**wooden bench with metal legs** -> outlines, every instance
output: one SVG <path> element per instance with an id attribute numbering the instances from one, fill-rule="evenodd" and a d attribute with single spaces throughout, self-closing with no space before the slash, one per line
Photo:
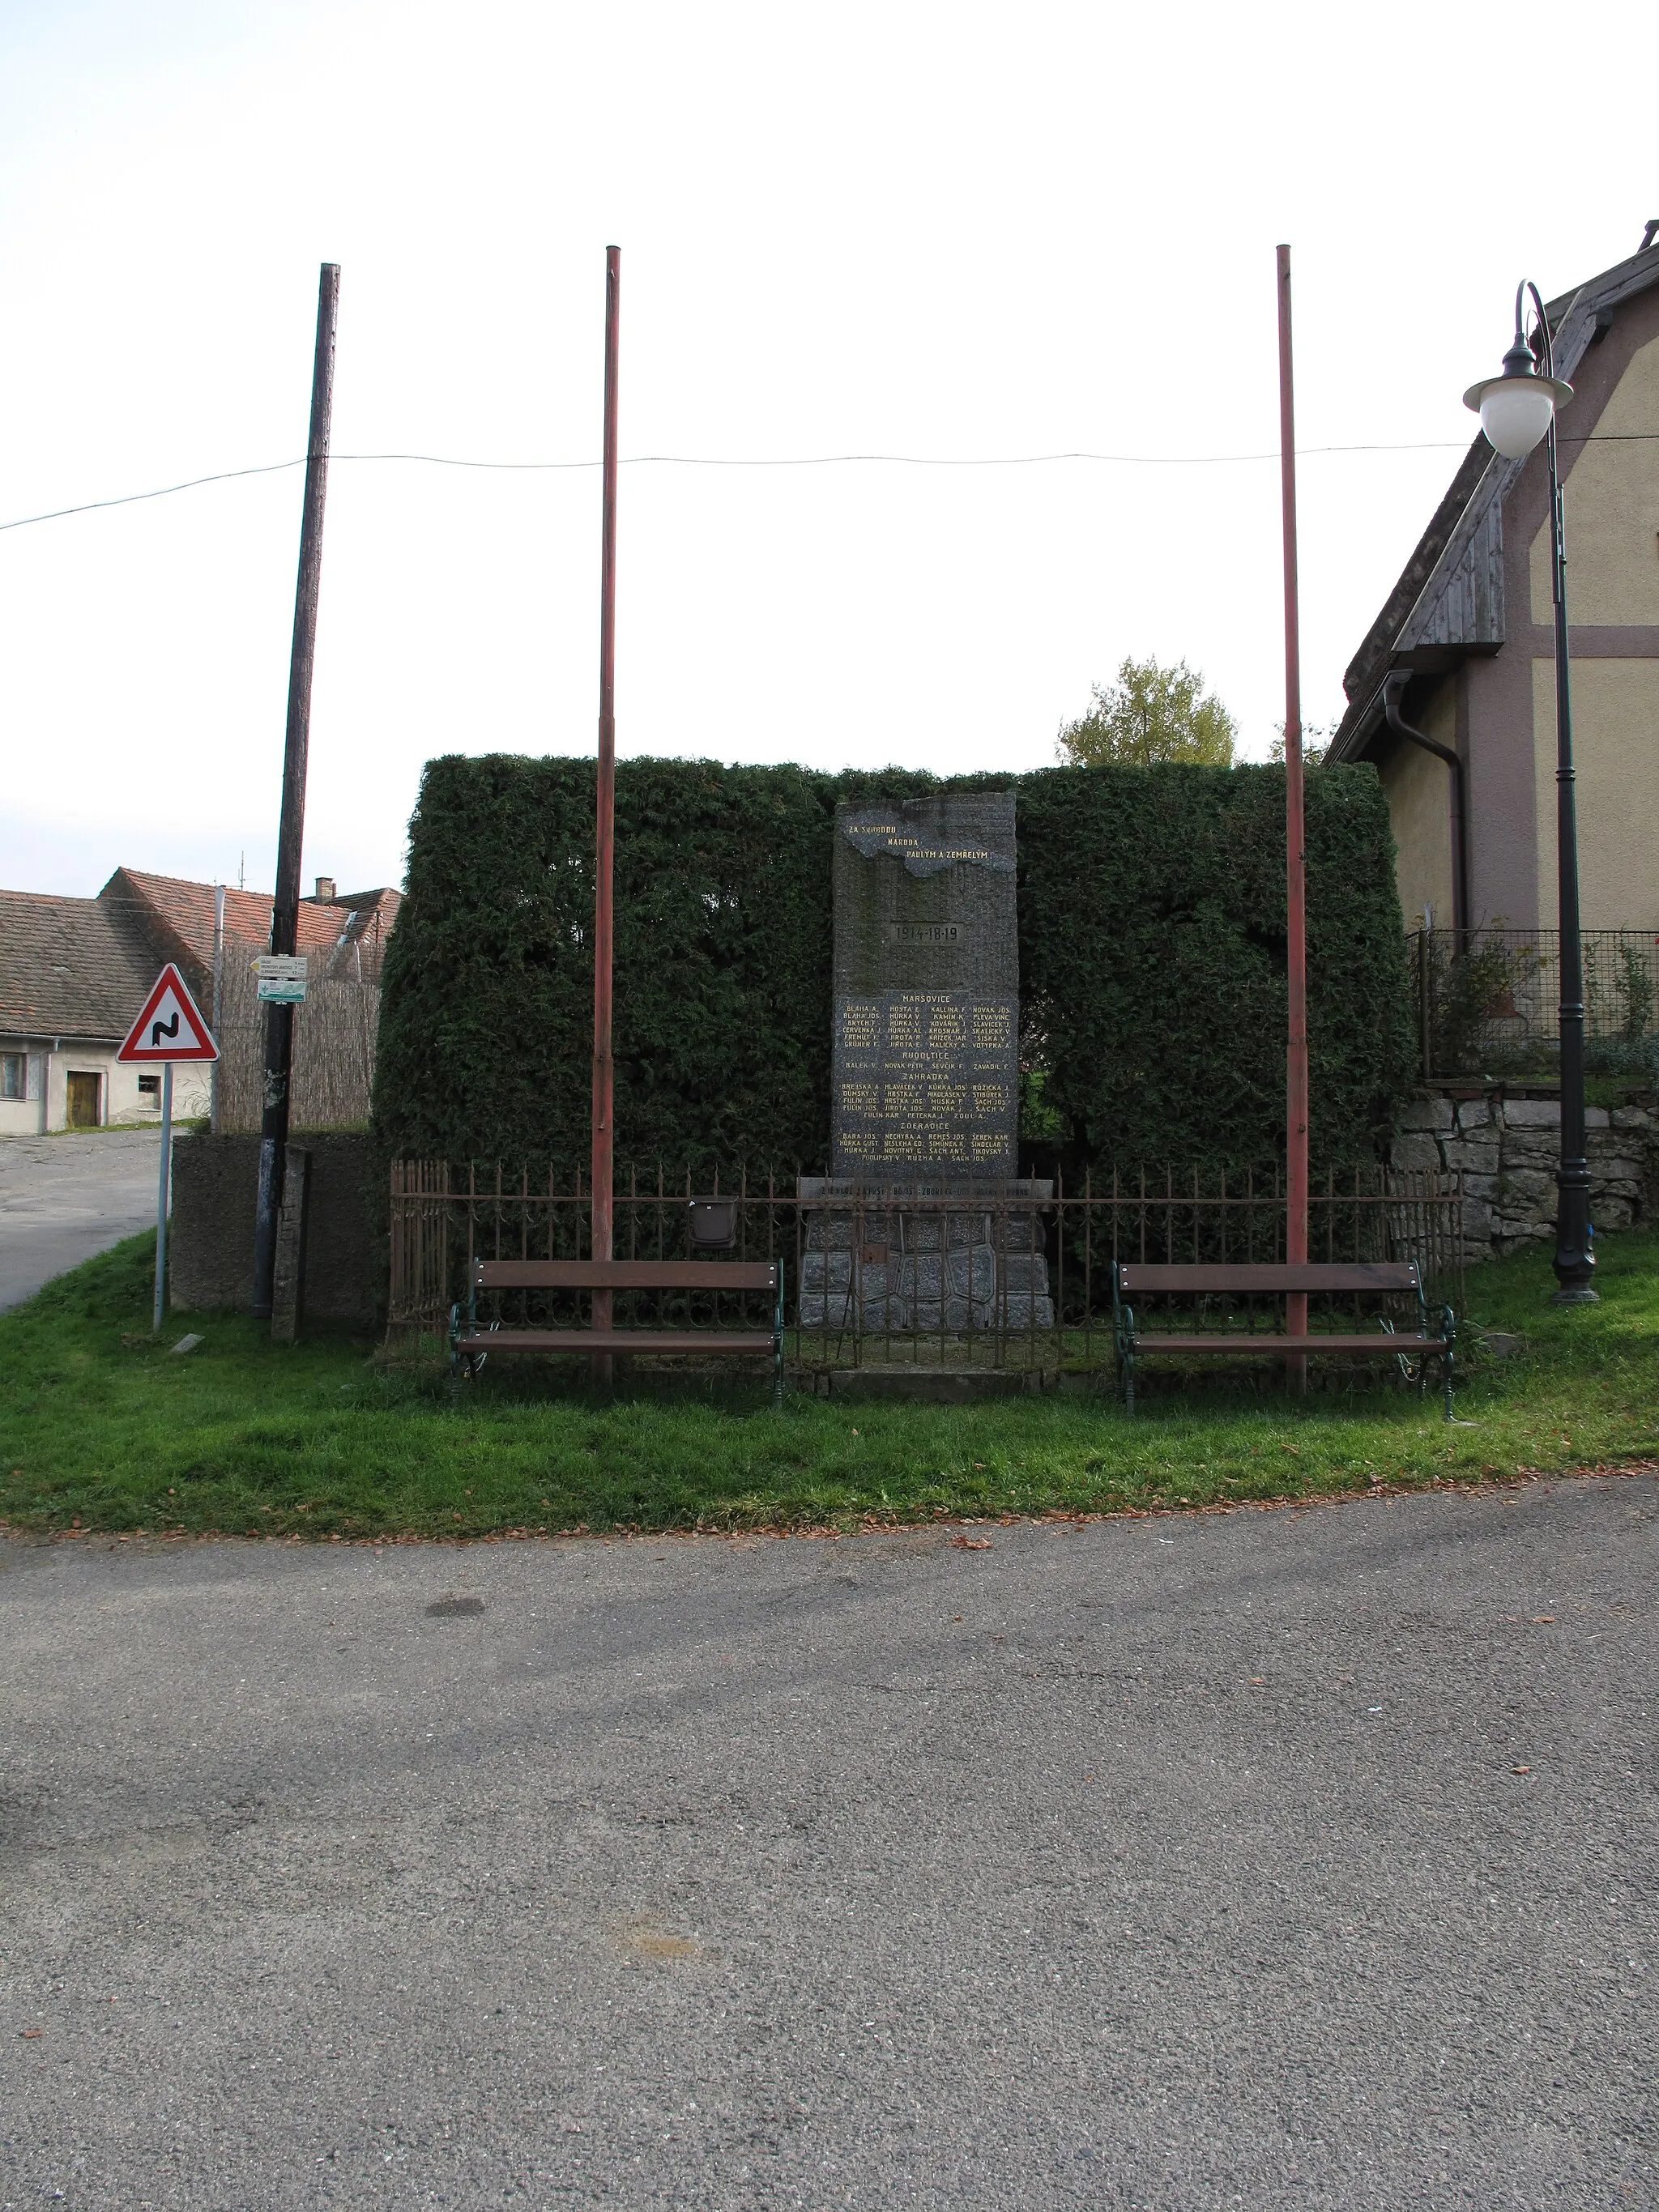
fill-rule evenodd
<path id="1" fill-rule="evenodd" d="M 1409 1380 L 1413 1361 L 1420 1395 L 1431 1358 L 1440 1362 L 1446 1419 L 1451 1419 L 1455 1320 L 1449 1304 L 1439 1309 L 1437 1333 L 1433 1328 L 1416 1261 L 1400 1262 L 1217 1264 L 1119 1264 L 1114 1267 L 1114 1317 L 1119 1389 L 1131 1414 L 1134 1406 L 1135 1362 L 1140 1354 L 1273 1356 L 1302 1353 L 1386 1354 L 1397 1358 Z M 1131 1300 L 1135 1296 L 1285 1296 L 1295 1293 L 1406 1296 L 1414 1298 L 1419 1318 L 1416 1334 L 1400 1334 L 1385 1318 L 1376 1333 L 1341 1332 L 1229 1331 L 1211 1334 L 1175 1330 L 1148 1332 L 1138 1326 Z"/>
<path id="2" fill-rule="evenodd" d="M 764 1356 L 772 1358 L 775 1397 L 782 1397 L 784 1330 L 781 1267 L 775 1261 L 532 1260 L 475 1261 L 465 1315 L 459 1304 L 451 1309 L 450 1342 L 452 1373 L 456 1379 L 474 1374 L 489 1355 L 508 1352 Z M 671 1328 L 550 1328 L 479 1323 L 477 1307 L 480 1294 L 512 1290 L 662 1291 L 722 1294 L 766 1292 L 772 1302 L 770 1329 L 690 1327 Z"/>

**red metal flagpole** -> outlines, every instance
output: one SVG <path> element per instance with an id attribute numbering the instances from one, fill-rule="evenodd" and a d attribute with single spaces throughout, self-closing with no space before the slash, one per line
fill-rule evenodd
<path id="1" fill-rule="evenodd" d="M 1305 1264 L 1309 1256 L 1309 1074 L 1306 1002 L 1306 933 L 1304 789 L 1299 658 L 1299 629 L 1290 246 L 1281 243 L 1277 254 L 1285 679 L 1285 765 L 1288 1021 L 1286 1063 L 1287 1170 L 1286 1261 Z M 1307 1296 L 1302 1291 L 1286 1297 L 1286 1334 L 1307 1334 Z M 1285 1363 L 1293 1389 L 1306 1390 L 1307 1355 L 1293 1354 Z"/>
<path id="2" fill-rule="evenodd" d="M 594 1023 L 592 1068 L 592 1210 L 591 1257 L 608 1261 L 613 1257 L 612 919 L 615 768 L 614 661 L 617 453 L 617 368 L 620 276 L 620 248 L 607 247 L 602 511 L 602 563 L 600 627 L 600 696 L 598 747 L 596 858 Z M 610 1328 L 612 1317 L 611 1293 L 603 1290 L 594 1293 L 592 1316 L 595 1331 Z M 607 1352 L 593 1358 L 594 1379 L 608 1382 L 612 1373 L 612 1358 Z"/>

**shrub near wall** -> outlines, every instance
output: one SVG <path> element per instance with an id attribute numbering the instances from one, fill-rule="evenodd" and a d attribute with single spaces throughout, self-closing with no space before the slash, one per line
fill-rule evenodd
<path id="1" fill-rule="evenodd" d="M 1055 1125 L 1042 1164 L 1269 1164 L 1282 1147 L 1285 978 L 1282 770 L 1097 767 L 944 780 L 902 771 L 829 775 L 634 759 L 617 766 L 615 1000 L 617 1154 L 621 1170 L 819 1169 L 829 1154 L 832 818 L 837 799 L 896 803 L 932 790 L 1016 789 L 1018 807 L 1020 952 L 1028 1047 Z M 530 1164 L 567 1178 L 587 1158 L 590 1090 L 594 768 L 591 760 L 495 756 L 430 763 L 411 827 L 408 896 L 387 951 L 375 1093 L 376 1132 L 384 1152 Z M 1308 817 L 1315 1152 L 1333 1164 L 1369 1157 L 1412 1083 L 1410 1015 L 1387 808 L 1371 769 L 1341 768 L 1310 778 Z"/>
<path id="2" fill-rule="evenodd" d="M 1283 769 L 1263 766 L 1224 769 L 1171 764 L 1058 769 L 1019 780 L 1021 984 L 1028 1060 L 1043 1067 L 1042 1102 L 1060 1121 L 1054 1150 L 1067 1166 L 1269 1167 L 1284 1155 L 1286 998 L 1285 818 Z M 1311 1148 L 1316 1166 L 1348 1165 L 1371 1158 L 1414 1085 L 1412 1018 L 1387 803 L 1371 769 L 1322 769 L 1306 783 Z"/>
<path id="3" fill-rule="evenodd" d="M 727 769 L 711 763 L 632 760 L 618 765 L 613 1021 L 618 1162 L 679 1170 L 773 1161 L 789 1172 L 822 1160 L 829 1113 L 830 826 L 821 779 L 790 769 Z M 594 770 L 592 760 L 497 757 L 431 763 L 411 827 L 408 897 L 388 952 L 376 1098 L 376 1121 L 387 1147 L 411 1153 L 550 1163 L 566 1178 L 588 1155 L 592 996 Z"/>

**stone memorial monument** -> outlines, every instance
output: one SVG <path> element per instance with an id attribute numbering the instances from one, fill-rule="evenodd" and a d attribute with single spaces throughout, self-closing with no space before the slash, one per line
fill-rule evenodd
<path id="1" fill-rule="evenodd" d="M 838 806 L 835 825 L 831 1176 L 801 1179 L 800 1194 L 811 1208 L 799 1303 L 803 1327 L 924 1329 L 1052 1327 L 1042 1225 L 1034 1208 L 1052 1188 L 1018 1179 L 1018 994 L 1014 797 L 1000 793 L 929 797 L 899 808 Z"/>

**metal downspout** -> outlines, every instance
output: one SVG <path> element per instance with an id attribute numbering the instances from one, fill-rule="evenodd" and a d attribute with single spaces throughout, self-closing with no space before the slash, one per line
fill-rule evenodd
<path id="1" fill-rule="evenodd" d="M 1395 733 L 1424 749 L 1444 762 L 1452 774 L 1455 932 L 1467 932 L 1471 926 L 1466 794 L 1464 764 L 1457 753 L 1405 721 L 1400 710 L 1401 703 L 1413 678 L 1410 672 L 1398 672 L 1387 678 L 1382 692 L 1385 724 Z"/>

